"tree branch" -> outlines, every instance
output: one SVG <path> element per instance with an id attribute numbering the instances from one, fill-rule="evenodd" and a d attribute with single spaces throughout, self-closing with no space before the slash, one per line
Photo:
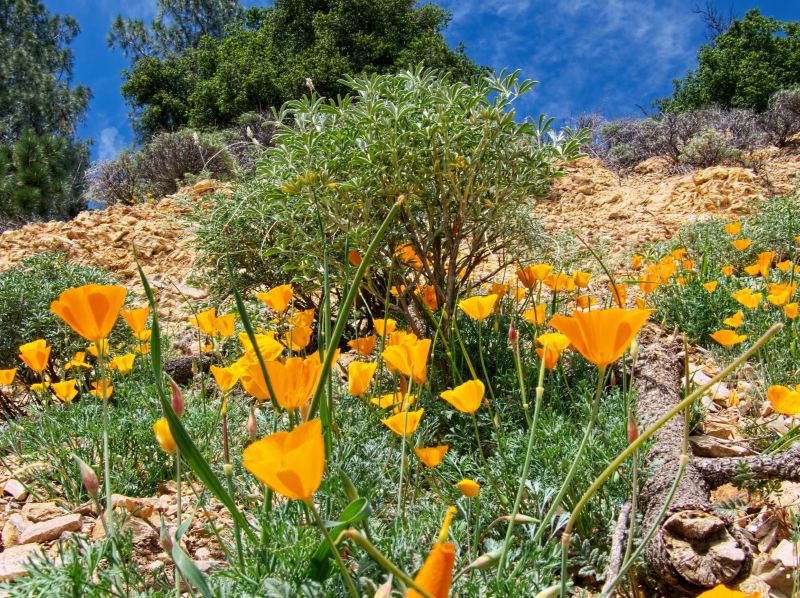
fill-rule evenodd
<path id="1" fill-rule="evenodd" d="M 710 487 L 714 488 L 731 481 L 745 470 L 758 479 L 777 479 L 795 482 L 800 482 L 800 444 L 794 444 L 790 449 L 774 455 L 761 455 L 742 457 L 720 458 L 694 458 L 691 463 L 702 475 Z"/>

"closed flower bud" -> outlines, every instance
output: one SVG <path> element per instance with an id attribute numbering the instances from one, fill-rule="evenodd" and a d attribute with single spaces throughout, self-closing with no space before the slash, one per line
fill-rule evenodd
<path id="1" fill-rule="evenodd" d="M 508 334 L 508 341 L 510 345 L 515 345 L 518 340 L 518 334 L 517 330 L 512 322 L 509 327 Z"/>
<path id="2" fill-rule="evenodd" d="M 246 426 L 247 431 L 248 435 L 252 438 L 256 437 L 258 432 L 257 427 L 256 410 L 251 407 L 250 413 L 247 419 Z"/>
<path id="3" fill-rule="evenodd" d="M 630 351 L 631 356 L 634 360 L 638 357 L 640 346 L 638 340 L 639 339 L 634 339 L 631 344 Z"/>
<path id="4" fill-rule="evenodd" d="M 232 474 L 233 470 L 233 466 L 229 463 L 225 463 L 223 466 L 223 474 L 227 476 Z"/>
<path id="5" fill-rule="evenodd" d="M 87 492 L 91 497 L 96 498 L 99 490 L 99 482 L 96 474 L 92 468 L 76 455 L 74 457 L 80 468 L 81 480 Z"/>
<path id="6" fill-rule="evenodd" d="M 174 380 L 171 381 L 172 391 L 172 407 L 175 413 L 178 417 L 182 417 L 184 414 L 184 409 L 185 403 L 184 398 L 182 392 L 180 388 Z"/>
<path id="7" fill-rule="evenodd" d="M 638 428 L 632 414 L 629 417 L 627 424 L 627 432 L 629 443 L 633 443 L 638 439 L 639 435 Z"/>

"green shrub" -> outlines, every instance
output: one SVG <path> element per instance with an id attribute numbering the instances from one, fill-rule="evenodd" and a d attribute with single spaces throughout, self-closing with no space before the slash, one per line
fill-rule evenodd
<path id="1" fill-rule="evenodd" d="M 313 304 L 325 257 L 332 286 L 342 288 L 351 269 L 345 258 L 349 248 L 361 252 L 392 204 L 402 195 L 406 200 L 371 271 L 367 294 L 376 310 L 382 306 L 387 287 L 407 285 L 394 304 L 403 313 L 427 314 L 414 290 L 425 284 L 435 288 L 439 304 L 451 313 L 458 295 L 473 283 L 467 278 L 492 255 L 501 256 L 499 266 L 530 255 L 536 240 L 530 217 L 536 197 L 545 194 L 566 161 L 576 158 L 586 135 L 550 131 L 551 119 L 517 122 L 512 103 L 533 88 L 533 82 L 519 80 L 517 73 L 488 78 L 471 85 L 455 83 L 428 70 L 419 70 L 345 80 L 352 95 L 332 101 L 314 97 L 288 103 L 281 112 L 273 143 L 261 160 L 257 177 L 229 197 L 220 195 L 198 208 L 194 218 L 198 226 L 198 252 L 211 288 L 224 295 L 230 287 L 223 263 L 230 258 L 242 289 L 293 282 L 301 304 Z M 394 257 L 396 247 L 407 244 L 424 259 L 415 270 Z"/>
<path id="2" fill-rule="evenodd" d="M 40 338 L 45 338 L 53 348 L 53 355 L 69 358 L 74 350 L 84 347 L 88 343 L 79 341 L 74 334 L 65 334 L 63 322 L 50 312 L 50 305 L 63 290 L 90 283 L 110 284 L 114 282 L 109 274 L 97 268 L 73 263 L 66 260 L 63 254 L 44 253 L 32 256 L 22 261 L 19 266 L 0 273 L 0 368 L 10 368 L 19 366 L 18 345 Z"/>
<path id="3" fill-rule="evenodd" d="M 725 135 L 711 128 L 703 128 L 693 136 L 680 153 L 679 160 L 684 163 L 703 168 L 731 161 L 737 159 L 740 153 L 731 143 Z"/>

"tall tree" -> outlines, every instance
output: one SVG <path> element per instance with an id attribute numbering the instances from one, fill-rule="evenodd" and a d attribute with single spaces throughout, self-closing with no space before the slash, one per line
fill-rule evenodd
<path id="1" fill-rule="evenodd" d="M 688 72 L 685 78 L 674 81 L 674 91 L 671 97 L 658 100 L 655 104 L 663 111 L 684 111 L 713 105 L 728 108 L 747 108 L 760 112 L 768 108 L 770 97 L 778 90 L 800 85 L 800 25 L 796 22 L 783 22 L 761 14 L 757 9 L 752 9 L 741 19 L 734 20 L 724 32 L 715 35 L 711 43 L 702 45 L 698 52 L 698 67 Z"/>
<path id="2" fill-rule="evenodd" d="M 0 0 L 0 213 L 16 217 L 72 215 L 81 207 L 80 184 L 88 159 L 87 143 L 76 140 L 77 127 L 87 108 L 91 93 L 87 87 L 73 84 L 73 55 L 69 45 L 79 32 L 78 24 L 73 18 L 50 13 L 40 0 Z"/>

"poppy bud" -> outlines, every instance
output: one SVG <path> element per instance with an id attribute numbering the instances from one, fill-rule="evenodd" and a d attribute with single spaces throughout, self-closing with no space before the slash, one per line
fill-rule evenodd
<path id="1" fill-rule="evenodd" d="M 162 522 L 160 532 L 159 542 L 164 552 L 170 555 L 172 554 L 173 542 L 171 537 L 163 521 Z"/>
<path id="2" fill-rule="evenodd" d="M 630 352 L 631 356 L 634 360 L 638 357 L 639 351 L 640 346 L 639 345 L 638 339 L 635 338 L 632 342 L 630 348 Z"/>
<path id="3" fill-rule="evenodd" d="M 232 464 L 226 462 L 223 466 L 223 474 L 227 476 L 232 474 L 233 472 L 233 468 Z"/>
<path id="4" fill-rule="evenodd" d="M 96 498 L 99 490 L 99 482 L 96 474 L 92 468 L 76 455 L 73 457 L 79 466 L 82 482 L 87 492 L 91 497 Z"/>
<path id="5" fill-rule="evenodd" d="M 638 439 L 639 435 L 638 428 L 632 414 L 630 414 L 628 419 L 627 426 L 627 432 L 629 443 L 633 443 Z"/>
<path id="6" fill-rule="evenodd" d="M 359 253 L 355 249 L 351 249 L 348 253 L 348 260 L 351 266 L 356 267 L 360 266 L 363 261 Z"/>
<path id="7" fill-rule="evenodd" d="M 248 435 L 252 438 L 256 437 L 258 432 L 257 427 L 256 410 L 251 407 L 250 413 L 247 419 L 246 426 L 247 431 Z"/>
<path id="8" fill-rule="evenodd" d="M 508 341 L 510 345 L 515 345 L 518 340 L 518 334 L 517 330 L 512 322 L 509 326 L 508 335 Z"/>
<path id="9" fill-rule="evenodd" d="M 175 413 L 178 417 L 182 417 L 184 413 L 184 409 L 185 403 L 183 395 L 181 390 L 175 381 L 171 379 L 172 391 L 172 408 Z"/>

